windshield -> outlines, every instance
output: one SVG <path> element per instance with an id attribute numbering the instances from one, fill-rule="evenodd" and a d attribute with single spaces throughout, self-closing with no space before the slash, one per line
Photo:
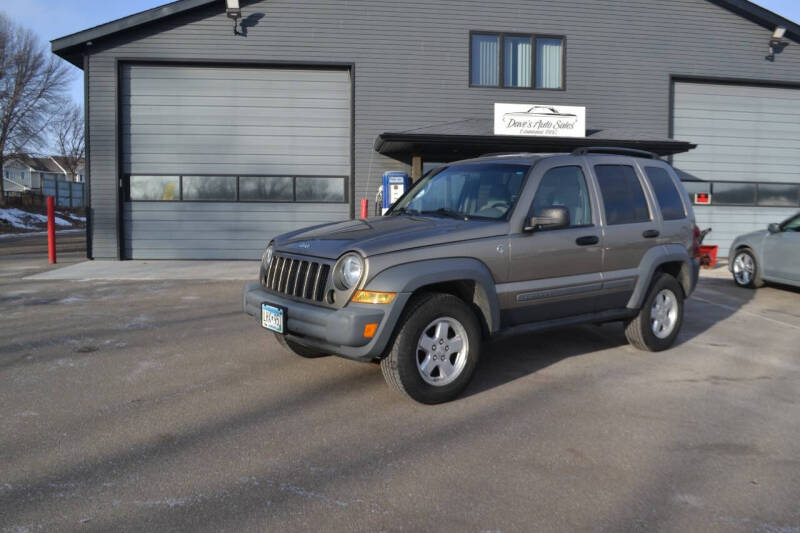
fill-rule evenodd
<path id="1" fill-rule="evenodd" d="M 497 220 L 503 219 L 508 215 L 518 199 L 524 179 L 530 167 L 528 164 L 491 162 L 493 163 L 468 163 L 449 166 L 422 178 L 393 208 L 391 214 L 400 214 L 404 213 L 491 219 Z"/>

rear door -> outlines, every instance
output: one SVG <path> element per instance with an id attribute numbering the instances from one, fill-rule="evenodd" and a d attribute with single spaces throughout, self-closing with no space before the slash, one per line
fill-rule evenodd
<path id="1" fill-rule="evenodd" d="M 649 249 L 658 244 L 660 233 L 654 208 L 651 204 L 645 191 L 643 178 L 638 172 L 635 164 L 630 158 L 615 156 L 600 156 L 589 158 L 590 166 L 596 180 L 601 204 L 604 229 L 603 250 L 603 296 L 597 300 L 597 311 L 624 308 L 633 291 L 638 273 L 638 268 L 644 255 Z"/>
<path id="2" fill-rule="evenodd" d="M 665 163 L 653 161 L 638 160 L 639 171 L 644 174 L 651 193 L 649 200 L 659 207 L 655 216 L 659 219 L 660 235 L 655 239 L 661 244 L 680 244 L 689 248 L 692 242 L 693 223 L 691 215 L 691 208 L 688 202 L 688 198 L 682 190 L 678 179 Z"/>

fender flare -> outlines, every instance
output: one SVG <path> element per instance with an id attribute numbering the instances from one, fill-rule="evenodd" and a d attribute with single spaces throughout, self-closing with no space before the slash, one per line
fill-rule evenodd
<path id="1" fill-rule="evenodd" d="M 690 257 L 688 250 L 680 244 L 668 244 L 652 248 L 645 253 L 638 268 L 637 283 L 627 305 L 631 309 L 638 309 L 642 304 L 658 267 L 666 263 L 675 262 L 680 262 L 682 266 L 678 279 L 687 298 L 693 291 L 697 282 L 699 267 L 699 263 Z"/>
<path id="2" fill-rule="evenodd" d="M 496 332 L 500 326 L 500 309 L 494 280 L 489 270 L 484 263 L 472 258 L 444 258 L 410 262 L 393 266 L 382 271 L 366 283 L 365 290 L 412 293 L 424 286 L 438 283 L 460 281 L 471 281 L 476 284 L 472 302 L 481 312 L 490 333 Z"/>

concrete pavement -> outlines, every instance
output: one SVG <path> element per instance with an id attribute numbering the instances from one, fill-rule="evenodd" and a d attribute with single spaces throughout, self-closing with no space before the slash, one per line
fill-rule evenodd
<path id="1" fill-rule="evenodd" d="M 800 292 L 769 287 L 755 291 L 737 289 L 729 279 L 701 279 L 696 296 L 686 303 L 686 320 L 676 348 L 658 354 L 642 353 L 626 345 L 620 325 L 574 327 L 487 343 L 476 377 L 462 398 L 442 406 L 420 406 L 391 393 L 376 367 L 333 358 L 306 360 L 284 351 L 258 324 L 240 313 L 240 282 L 184 280 L 99 281 L 23 280 L 21 275 L 44 268 L 37 257 L 25 268 L 0 250 L 0 410 L 0 531 L 749 531 L 795 531 L 800 529 L 800 358 Z"/>

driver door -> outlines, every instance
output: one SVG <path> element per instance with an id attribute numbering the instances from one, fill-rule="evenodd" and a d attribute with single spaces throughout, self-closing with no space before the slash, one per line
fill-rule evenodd
<path id="1" fill-rule="evenodd" d="M 570 220 L 569 226 L 556 229 L 541 229 L 525 232 L 523 226 L 512 228 L 509 240 L 509 282 L 497 287 L 501 301 L 503 327 L 590 313 L 595 310 L 594 300 L 602 288 L 602 235 L 595 201 L 596 193 L 585 169 L 579 164 L 553 162 L 536 166 L 531 177 L 536 193 L 527 206 L 519 205 L 527 210 L 526 221 L 548 207 L 561 206 L 569 210 Z"/>
<path id="2" fill-rule="evenodd" d="M 763 266 L 765 277 L 770 278 L 777 278 L 789 281 L 800 282 L 800 214 L 781 225 L 781 232 L 771 233 L 765 237 L 763 249 Z"/>

